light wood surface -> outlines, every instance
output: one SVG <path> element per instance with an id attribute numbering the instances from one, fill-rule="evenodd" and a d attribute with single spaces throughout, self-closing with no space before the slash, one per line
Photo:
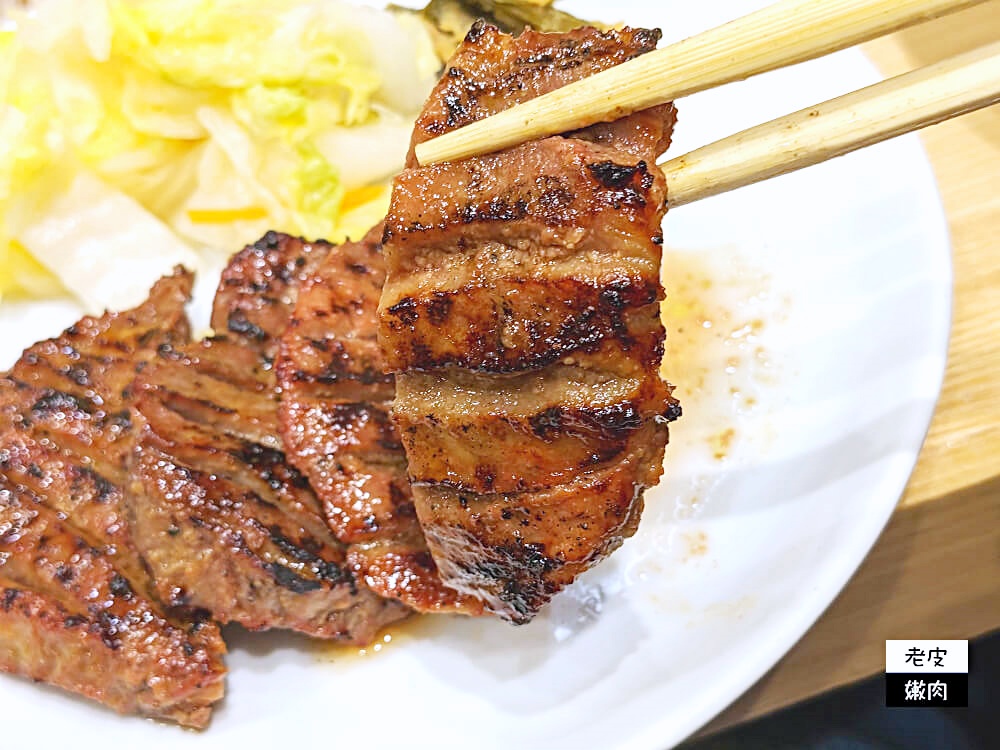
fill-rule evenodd
<path id="1" fill-rule="evenodd" d="M 660 164 L 669 186 L 669 205 L 673 208 L 806 167 L 1000 101 L 1000 45 L 1000 40 L 931 65 L 923 66 L 857 91 L 809 107 L 740 132 Z"/>
<path id="2" fill-rule="evenodd" d="M 955 288 L 952 336 L 943 391 L 923 450 L 906 492 L 882 537 L 851 582 L 817 623 L 775 668 L 704 730 L 706 734 L 883 671 L 886 638 L 970 638 L 1000 628 L 1000 104 L 924 130 L 922 136 L 937 177 L 952 236 Z M 864 49 L 885 75 L 894 75 L 1000 39 L 1000 0 L 990 0 L 988 4 L 869 43 Z M 969 659 L 975 669 L 975 649 Z"/>
<path id="3" fill-rule="evenodd" d="M 753 13 L 649 53 L 414 147 L 419 164 L 459 159 L 613 119 L 690 94 L 842 49 L 924 20 L 985 2 L 981 0 L 780 0 Z"/>

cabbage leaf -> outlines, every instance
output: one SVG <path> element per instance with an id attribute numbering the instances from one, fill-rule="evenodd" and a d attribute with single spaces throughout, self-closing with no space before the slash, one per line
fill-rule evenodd
<path id="1" fill-rule="evenodd" d="M 412 121 L 435 79 L 437 64 L 427 32 L 392 13 L 325 0 L 38 0 L 30 9 L 11 12 L 12 29 L 0 33 L 0 293 L 51 294 L 62 286 L 92 309 L 118 302 L 113 284 L 103 285 L 93 274 L 114 273 L 118 285 L 148 286 L 149 269 L 162 269 L 182 256 L 189 265 L 198 253 L 231 253 L 269 229 L 331 240 L 359 234 L 358 222 L 378 219 L 386 204 L 386 180 L 402 166 Z M 77 220 L 87 233 L 64 233 L 61 241 L 82 243 L 78 252 L 41 240 L 57 224 Z M 158 239 L 146 243 L 142 273 L 122 275 L 137 260 L 129 254 L 128 241 L 138 241 L 136 227 Z M 83 185 L 95 191 L 89 206 Z"/>

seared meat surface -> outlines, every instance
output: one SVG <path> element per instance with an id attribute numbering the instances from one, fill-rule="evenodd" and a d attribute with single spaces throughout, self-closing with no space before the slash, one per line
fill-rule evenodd
<path id="1" fill-rule="evenodd" d="M 126 460 L 135 441 L 130 412 L 135 374 L 160 352 L 187 340 L 189 333 L 183 307 L 192 289 L 190 274 L 178 273 L 157 283 L 145 304 L 126 312 L 82 319 L 60 336 L 29 348 L 0 382 L 0 669 L 85 695 L 122 712 L 136 713 L 203 728 L 224 688 L 223 645 L 217 627 L 195 611 L 165 608 L 155 597 L 151 581 L 135 549 L 123 506 Z"/>
<path id="2" fill-rule="evenodd" d="M 272 231 L 234 255 L 223 271 L 214 301 L 211 322 L 215 332 L 258 353 L 267 362 L 274 358 L 303 285 L 314 276 L 334 246 L 324 241 L 307 242 L 303 239 Z"/>
<path id="3" fill-rule="evenodd" d="M 405 455 L 388 411 L 395 392 L 393 376 L 383 374 L 384 360 L 376 339 L 376 311 L 385 275 L 380 238 L 383 230 L 380 224 L 361 241 L 334 247 L 299 294 L 295 310 L 284 336 L 276 367 L 282 392 L 281 407 L 282 433 L 290 462 L 306 475 L 322 502 L 327 521 L 340 540 L 350 545 L 347 557 L 351 570 L 379 595 L 396 598 L 418 611 L 482 613 L 478 599 L 461 596 L 442 585 L 416 518 L 407 477 Z"/>
<path id="4" fill-rule="evenodd" d="M 398 385 L 393 411 L 408 460 L 416 511 L 445 584 L 482 600 L 488 609 L 513 622 L 527 622 L 552 595 L 620 545 L 634 531 L 641 511 L 643 490 L 659 481 L 668 423 L 680 410 L 658 373 L 665 334 L 659 319 L 661 232 L 667 188 L 654 160 L 668 146 L 676 112 L 667 104 L 620 120 L 462 161 L 417 167 L 411 154 L 407 169 L 395 180 L 384 236 L 387 277 L 379 307 L 379 340 Z M 417 121 L 412 143 L 416 144 L 653 49 L 658 31 L 581 29 L 563 34 L 526 33 L 514 38 L 477 23 L 451 61 Z"/>
<path id="5" fill-rule="evenodd" d="M 286 461 L 279 433 L 277 384 L 271 362 L 303 279 L 332 248 L 272 233 L 235 256 L 224 273 L 213 312 L 213 326 L 231 332 L 196 344 L 160 350 L 156 359 L 136 380 L 135 416 L 139 436 L 133 456 L 130 507 L 139 547 L 155 578 L 159 594 L 173 605 L 202 607 L 222 622 L 237 622 L 250 629 L 281 628 L 361 644 L 368 644 L 382 626 L 406 616 L 409 610 L 395 602 L 381 598 L 357 580 L 346 560 L 346 548 L 328 529 L 307 478 Z"/>

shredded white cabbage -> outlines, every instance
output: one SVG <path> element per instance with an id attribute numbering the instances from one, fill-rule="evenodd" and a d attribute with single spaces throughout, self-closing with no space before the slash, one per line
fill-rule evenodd
<path id="1" fill-rule="evenodd" d="M 110 188 L 88 172 L 82 171 L 76 175 L 68 189 L 61 192 L 45 206 L 38 219 L 28 224 L 20 233 L 19 241 L 36 257 L 44 259 L 47 266 L 58 271 L 60 278 L 86 280 L 76 285 L 78 298 L 88 309 L 122 309 L 136 304 L 163 272 L 176 264 L 200 271 L 199 257 L 164 224 L 153 217 L 133 199 L 121 192 Z M 133 296 L 134 290 L 143 290 L 138 301 Z"/>
<path id="2" fill-rule="evenodd" d="M 384 213 L 388 194 L 385 181 L 401 167 L 414 117 L 434 82 L 438 62 L 424 28 L 408 16 L 326 0 L 36 0 L 29 11 L 11 10 L 0 30 L 0 294 L 53 294 L 62 286 L 92 310 L 127 305 L 144 297 L 151 280 L 179 261 L 193 266 L 199 255 L 231 253 L 269 229 L 337 240 L 362 233 Z"/>

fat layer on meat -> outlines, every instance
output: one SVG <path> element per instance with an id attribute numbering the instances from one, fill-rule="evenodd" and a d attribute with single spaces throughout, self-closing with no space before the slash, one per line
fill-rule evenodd
<path id="1" fill-rule="evenodd" d="M 286 628 L 312 635 L 361 644 L 370 642 L 382 626 L 406 616 L 409 611 L 397 602 L 378 597 L 352 571 L 345 548 L 328 529 L 308 479 L 286 460 L 278 422 L 279 394 L 272 362 L 301 285 L 332 249 L 326 242 L 311 243 L 272 232 L 235 256 L 223 274 L 213 309 L 213 327 L 226 333 L 195 344 L 162 350 L 136 381 L 135 417 L 139 434 L 133 456 L 129 503 L 139 547 L 155 578 L 159 594 L 172 604 L 205 608 L 222 622 L 237 622 L 250 629 Z"/>
<path id="2" fill-rule="evenodd" d="M 659 317 L 661 234 L 667 187 L 654 159 L 668 146 L 676 113 L 668 104 L 615 121 L 456 162 L 417 167 L 411 150 L 407 169 L 396 178 L 384 233 L 387 278 L 379 306 L 379 340 L 398 385 L 393 413 L 407 455 L 416 511 L 445 584 L 481 599 L 489 610 L 516 623 L 530 620 L 551 596 L 633 534 L 641 511 L 643 490 L 659 481 L 668 423 L 680 411 L 659 373 L 665 334 Z M 558 35 L 527 31 L 516 39 L 480 22 L 469 33 L 416 121 L 413 145 L 654 49 L 660 32 L 637 29 L 603 32 L 585 28 Z"/>
<path id="3" fill-rule="evenodd" d="M 402 446 L 388 411 L 394 392 L 394 378 L 384 374 L 384 358 L 376 340 L 376 310 L 385 274 L 380 241 L 382 226 L 378 226 L 359 242 L 349 242 L 332 249 L 299 294 L 294 312 L 284 335 L 276 367 L 282 392 L 280 412 L 288 460 L 306 475 L 321 500 L 328 523 L 341 541 L 349 545 L 347 557 L 352 572 L 380 595 L 397 599 L 417 611 L 479 614 L 483 608 L 477 599 L 459 594 L 443 586 L 416 519 Z"/>
<path id="4" fill-rule="evenodd" d="M 156 283 L 147 302 L 130 311 L 84 318 L 58 337 L 31 346 L 0 380 L 0 669 L 70 690 L 122 711 L 175 721 L 186 726 L 205 727 L 224 688 L 224 647 L 216 625 L 202 613 L 165 607 L 156 598 L 150 578 L 135 549 L 123 504 L 127 457 L 135 441 L 130 409 L 135 375 L 160 351 L 188 339 L 184 306 L 191 289 L 191 275 L 179 272 Z"/>

